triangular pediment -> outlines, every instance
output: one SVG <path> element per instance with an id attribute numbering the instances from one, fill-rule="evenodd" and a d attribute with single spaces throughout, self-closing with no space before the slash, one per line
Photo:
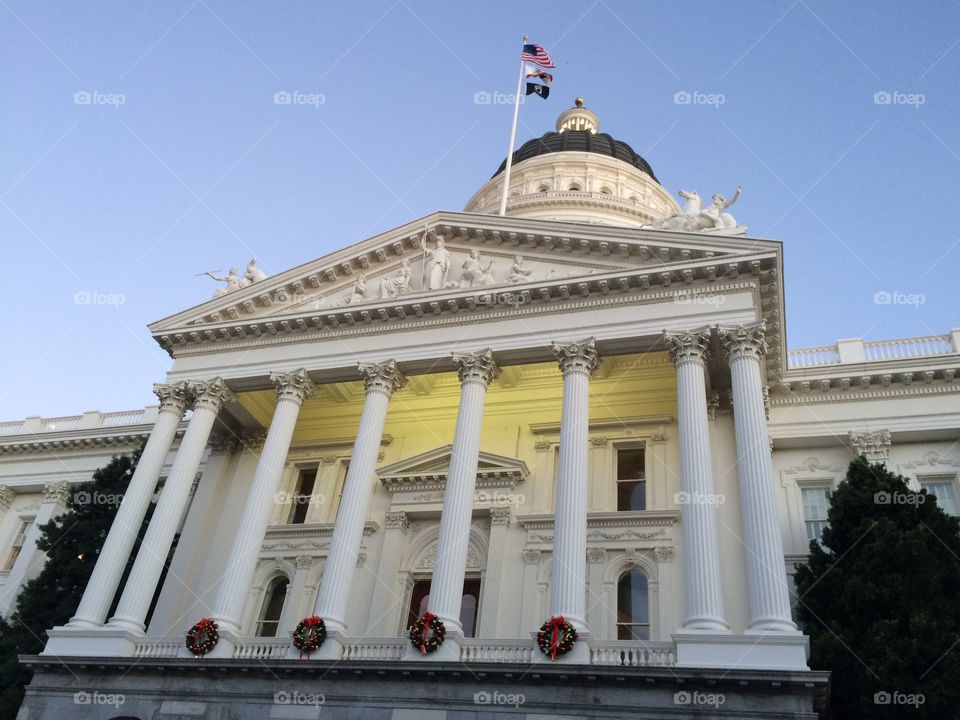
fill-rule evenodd
<path id="1" fill-rule="evenodd" d="M 450 465 L 453 446 L 448 444 L 380 468 L 377 473 L 386 487 L 393 490 L 405 489 L 430 483 L 445 482 Z M 522 460 L 481 451 L 479 454 L 477 475 L 482 487 L 484 480 L 509 480 L 512 484 L 526 479 L 529 474 L 528 467 Z"/>
<path id="2" fill-rule="evenodd" d="M 414 313 L 462 302 L 471 308 L 497 298 L 534 293 L 541 296 L 555 288 L 573 283 L 575 292 L 585 292 L 584 283 L 604 291 L 631 283 L 622 274 L 647 271 L 661 277 L 672 274 L 682 280 L 687 266 L 709 266 L 708 274 L 725 271 L 731 261 L 765 252 L 779 252 L 778 242 L 745 238 L 482 215 L 444 212 L 436 213 L 279 274 L 226 293 L 149 326 L 155 336 L 179 337 L 182 342 L 221 341 L 245 332 L 236 323 L 274 321 L 265 323 L 268 333 L 287 332 L 324 324 L 405 314 L 401 307 L 412 303 Z M 438 239 L 443 240 L 445 253 L 438 253 Z"/>

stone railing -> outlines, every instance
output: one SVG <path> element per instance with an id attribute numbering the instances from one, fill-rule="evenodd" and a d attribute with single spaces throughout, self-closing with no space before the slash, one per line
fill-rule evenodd
<path id="1" fill-rule="evenodd" d="M 591 665 L 605 665 L 639 667 L 672 667 L 676 665 L 676 646 L 671 642 L 613 641 L 592 641 L 591 646 Z"/>
<path id="2" fill-rule="evenodd" d="M 45 418 L 33 417 L 22 420 L 4 422 L 0 423 L 0 436 L 31 435 L 82 430 L 91 430 L 148 424 L 156 421 L 157 407 L 143 409 L 108 413 L 88 412 L 81 415 Z"/>
<path id="3" fill-rule="evenodd" d="M 836 345 L 788 350 L 788 368 L 794 369 L 832 365 L 923 358 L 954 354 L 960 354 L 960 330 L 954 329 L 949 334 L 868 342 L 861 339 L 840 340 Z"/>
<path id="4" fill-rule="evenodd" d="M 280 659 L 286 657 L 292 645 L 291 637 L 280 637 L 278 638 L 244 638 L 235 648 L 233 658 L 241 660 L 253 660 Z"/>
<path id="5" fill-rule="evenodd" d="M 349 660 L 360 661 L 364 660 L 377 661 L 390 661 L 399 660 L 403 657 L 409 640 L 405 637 L 398 638 L 373 638 L 359 639 L 348 642 L 344 645 L 342 660 Z"/>
<path id="6" fill-rule="evenodd" d="M 183 640 L 166 640 L 144 639 L 137 642 L 134 649 L 134 658 L 173 658 L 177 657 L 181 649 L 185 647 Z"/>
<path id="7" fill-rule="evenodd" d="M 533 640 L 490 640 L 470 638 L 465 638 L 461 650 L 460 658 L 462 662 L 522 663 L 529 663 L 533 660 L 535 649 Z"/>

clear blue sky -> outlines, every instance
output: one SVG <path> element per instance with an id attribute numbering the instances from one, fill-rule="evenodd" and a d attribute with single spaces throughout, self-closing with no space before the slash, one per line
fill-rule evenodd
<path id="1" fill-rule="evenodd" d="M 582 94 L 608 131 L 641 151 L 670 192 L 683 187 L 729 195 L 739 182 L 745 191 L 734 212 L 753 234 L 784 240 L 789 346 L 825 345 L 843 337 L 885 338 L 943 333 L 960 323 L 956 286 L 960 260 L 960 6 L 955 2 L 624 2 L 288 2 L 262 3 L 197 0 L 144 3 L 2 1 L 0 5 L 0 239 L 4 253 L 4 350 L 0 355 L 0 419 L 134 408 L 153 402 L 151 383 L 162 380 L 171 361 L 146 332 L 146 324 L 204 300 L 216 286 L 195 273 L 242 264 L 253 255 L 273 274 L 435 210 L 459 210 L 504 157 L 511 107 L 474 104 L 476 91 L 513 92 L 520 35 L 545 46 L 558 63 L 551 99 L 532 98 L 522 109 L 518 142 L 552 129 L 556 115 Z M 724 95 L 720 106 L 675 104 L 674 94 L 682 91 Z M 323 94 L 323 105 L 276 105 L 278 91 Z M 873 295 L 886 291 L 924 296 L 922 304 L 877 305 Z M 75 303 L 78 291 L 123 297 L 121 305 Z M 890 104 L 875 104 L 876 92 L 898 93 Z"/>

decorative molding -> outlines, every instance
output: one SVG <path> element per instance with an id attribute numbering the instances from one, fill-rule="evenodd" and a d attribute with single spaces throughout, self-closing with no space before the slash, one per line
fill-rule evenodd
<path id="1" fill-rule="evenodd" d="M 436 541 L 423 552 L 419 556 L 415 564 L 415 568 L 419 570 L 433 569 L 435 564 L 438 549 Z M 473 569 L 481 569 L 482 565 L 476 548 L 471 543 L 467 550 L 466 567 Z"/>
<path id="2" fill-rule="evenodd" d="M 301 368 L 291 373 L 270 373 L 270 380 L 276 387 L 278 400 L 291 400 L 299 405 L 317 392 L 317 388 L 310 378 L 305 368 Z"/>
<path id="3" fill-rule="evenodd" d="M 21 436 L 20 440 L 7 443 L 0 443 L 0 455 L 13 454 L 45 453 L 104 448 L 108 447 L 132 450 L 149 437 L 152 426 L 142 426 L 144 430 L 135 432 L 88 435 L 79 436 L 76 431 L 65 432 L 61 435 L 46 440 L 48 434 Z M 177 441 L 182 437 L 186 423 L 182 423 L 181 427 L 177 432 Z M 41 442 L 39 437 L 45 437 Z"/>
<path id="4" fill-rule="evenodd" d="M 590 438 L 590 445 L 594 448 L 602 448 L 607 447 L 609 443 L 609 438 L 601 436 L 602 437 L 598 437 Z"/>
<path id="5" fill-rule="evenodd" d="M 616 430 L 621 430 L 625 428 L 637 428 L 647 426 L 660 426 L 673 424 L 675 420 L 673 416 L 668 414 L 660 414 L 656 415 L 613 417 L 588 420 L 588 432 L 594 432 Z M 534 435 L 554 435 L 560 433 L 560 422 L 550 422 L 548 423 L 530 423 L 529 428 Z M 655 432 L 653 438 L 659 433 Z"/>
<path id="6" fill-rule="evenodd" d="M 849 441 L 856 454 L 865 456 L 870 462 L 887 462 L 889 458 L 889 452 L 891 441 L 889 430 L 871 431 L 860 432 L 854 431 L 849 432 Z"/>
<path id="7" fill-rule="evenodd" d="M 673 333 L 665 331 L 663 336 L 666 343 L 671 362 L 676 366 L 685 362 L 694 362 L 704 365 L 709 357 L 711 332 L 707 326 L 694 330 L 685 332 Z"/>
<path id="8" fill-rule="evenodd" d="M 546 452 L 550 450 L 553 444 L 549 441 L 543 440 L 537 440 L 534 445 L 536 452 Z"/>
<path id="9" fill-rule="evenodd" d="M 720 393 L 717 391 L 711 391 L 707 403 L 707 407 L 708 419 L 712 421 L 716 420 L 719 414 L 720 408 Z"/>
<path id="10" fill-rule="evenodd" d="M 490 349 L 474 353 L 452 353 L 453 362 L 458 366 L 458 373 L 461 383 L 472 382 L 477 382 L 487 386 L 500 374 L 500 369 L 497 365 Z"/>
<path id="11" fill-rule="evenodd" d="M 575 372 L 591 375 L 600 367 L 600 359 L 596 349 L 595 338 L 589 338 L 583 341 L 571 343 L 561 343 L 553 342 L 551 348 L 553 353 L 557 358 L 560 369 L 564 374 Z"/>
<path id="12" fill-rule="evenodd" d="M 70 483 L 66 481 L 57 481 L 59 482 L 45 483 L 43 487 L 44 503 L 55 503 L 59 505 L 65 505 L 70 495 Z"/>
<path id="13" fill-rule="evenodd" d="M 267 552 L 305 550 L 323 551 L 328 549 L 333 532 L 334 523 L 312 523 L 311 524 L 279 525 L 268 527 L 262 545 L 262 552 Z M 363 537 L 369 537 L 381 529 L 376 522 L 366 521 L 363 530 Z"/>
<path id="14" fill-rule="evenodd" d="M 368 557 L 366 552 L 361 552 L 357 554 L 356 565 L 358 569 L 363 567 L 366 563 Z"/>
<path id="15" fill-rule="evenodd" d="M 306 570 L 311 568 L 313 564 L 314 560 L 314 556 L 304 555 L 298 555 L 295 559 L 295 565 L 298 570 Z"/>
<path id="16" fill-rule="evenodd" d="M 378 392 L 385 394 L 389 397 L 396 391 L 403 388 L 407 384 L 407 379 L 397 368 L 395 361 L 391 360 L 383 363 L 360 363 L 357 368 L 363 379 L 365 393 Z"/>

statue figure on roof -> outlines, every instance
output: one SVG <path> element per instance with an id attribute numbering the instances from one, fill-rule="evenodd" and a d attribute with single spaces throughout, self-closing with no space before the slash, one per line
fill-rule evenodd
<path id="1" fill-rule="evenodd" d="M 734 195 L 730 200 L 726 200 L 722 195 L 716 194 L 712 195 L 712 204 L 704 209 L 699 194 L 695 191 L 679 190 L 678 195 L 686 201 L 680 211 L 661 218 L 655 221 L 653 227 L 666 230 L 677 230 L 689 232 L 712 232 L 735 229 L 739 226 L 732 215 L 724 211 L 738 200 L 742 189 L 738 186 Z"/>
<path id="2" fill-rule="evenodd" d="M 443 237 L 437 237 L 435 249 L 427 248 L 426 232 L 421 239 L 421 247 L 424 253 L 425 260 L 424 267 L 425 277 L 424 282 L 426 289 L 435 290 L 443 289 L 446 285 L 448 272 L 451 262 L 450 252 L 445 247 L 445 243 Z"/>
<path id="3" fill-rule="evenodd" d="M 469 257 L 463 262 L 460 287 L 472 287 L 480 285 L 491 285 L 496 283 L 491 274 L 493 263 L 493 259 L 484 268 L 480 258 L 480 254 L 479 249 L 475 248 L 470 250 Z"/>
<path id="4" fill-rule="evenodd" d="M 513 284 L 529 281 L 533 272 L 533 268 L 528 268 L 524 266 L 524 257 L 518 254 L 514 259 L 510 272 L 507 278 L 507 282 Z"/>
<path id="5" fill-rule="evenodd" d="M 244 278 L 239 277 L 237 268 L 231 267 L 227 276 L 218 276 L 209 271 L 204 274 L 217 281 L 226 283 L 226 286 L 220 288 L 213 293 L 213 298 L 217 298 L 229 293 L 240 289 L 249 283 L 243 282 Z"/>
<path id="6" fill-rule="evenodd" d="M 385 276 L 380 279 L 380 299 L 392 298 L 407 294 L 410 289 L 410 282 L 412 277 L 412 273 L 408 259 L 403 259 L 398 274 L 393 277 Z"/>
<path id="7" fill-rule="evenodd" d="M 258 282 L 267 278 L 267 275 L 260 269 L 256 266 L 256 258 L 252 258 L 247 265 L 244 277 L 248 284 L 252 284 Z"/>

